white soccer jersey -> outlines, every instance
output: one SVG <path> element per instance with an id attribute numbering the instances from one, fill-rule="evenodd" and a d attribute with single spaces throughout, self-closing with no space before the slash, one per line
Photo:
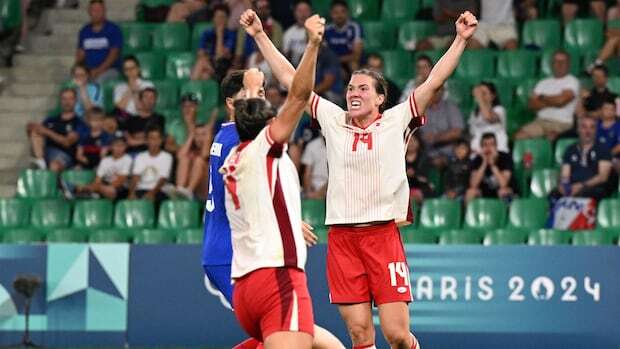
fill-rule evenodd
<path id="1" fill-rule="evenodd" d="M 233 253 L 232 268 L 232 278 L 239 278 L 257 269 L 268 267 L 295 267 L 303 270 L 306 262 L 306 248 L 301 227 L 300 185 L 296 168 L 286 152 L 283 145 L 275 143 L 269 138 L 269 127 L 265 127 L 253 141 L 243 143 L 232 149 L 220 171 L 223 175 L 226 191 L 226 209 L 231 228 Z"/>
<path id="2" fill-rule="evenodd" d="M 345 110 L 333 103 L 314 94 L 311 105 L 312 117 L 317 119 L 326 140 L 329 175 L 327 195 L 327 207 L 326 224 L 355 224 L 379 221 L 394 220 L 398 223 L 403 223 L 412 219 L 409 214 L 409 189 L 406 175 L 405 154 L 407 143 L 414 131 L 425 123 L 425 119 L 418 114 L 413 93 L 406 101 L 387 110 L 365 129 L 355 126 Z"/>

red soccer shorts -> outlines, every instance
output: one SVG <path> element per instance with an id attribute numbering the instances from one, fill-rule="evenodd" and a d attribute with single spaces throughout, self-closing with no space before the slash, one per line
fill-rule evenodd
<path id="1" fill-rule="evenodd" d="M 262 342 L 271 334 L 282 331 L 307 333 L 313 335 L 314 325 L 312 303 L 307 287 L 306 275 L 303 271 L 295 268 L 286 268 L 265 268 L 256 270 L 235 281 L 235 287 L 233 295 L 234 310 L 237 318 L 243 329 L 252 337 Z"/>
<path id="2" fill-rule="evenodd" d="M 328 238 L 327 273 L 331 302 L 335 304 L 354 304 L 374 301 L 376 305 L 401 301 L 408 302 L 412 300 L 409 274 L 409 270 L 398 228 L 394 222 L 366 227 L 354 227 L 332 226 L 329 231 Z"/>

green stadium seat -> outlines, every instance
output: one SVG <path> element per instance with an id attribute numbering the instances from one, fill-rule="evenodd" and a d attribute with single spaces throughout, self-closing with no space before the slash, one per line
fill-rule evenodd
<path id="1" fill-rule="evenodd" d="M 566 245 L 570 243 L 571 236 L 571 232 L 567 231 L 563 231 L 550 229 L 542 229 L 538 230 L 531 231 L 528 237 L 528 245 Z"/>
<path id="2" fill-rule="evenodd" d="M 193 52 L 172 52 L 167 55 L 166 60 L 165 73 L 167 78 L 180 79 L 184 80 L 189 79 L 195 62 L 195 56 Z"/>
<path id="3" fill-rule="evenodd" d="M 330 7 L 332 0 L 313 0 L 312 2 L 312 6 L 314 11 L 322 16 L 322 17 L 329 18 L 330 11 Z"/>
<path id="4" fill-rule="evenodd" d="M 123 200 L 118 202 L 115 208 L 114 225 L 117 228 L 130 228 L 134 229 L 143 228 L 152 228 L 155 222 L 154 207 L 153 202 L 146 200 Z"/>
<path id="5" fill-rule="evenodd" d="M 584 71 L 589 67 L 595 65 L 595 61 L 598 57 L 600 50 L 596 49 L 595 49 L 582 53 L 582 67 Z M 620 61 L 618 57 L 612 57 L 607 59 L 604 63 L 608 70 L 609 76 L 616 76 L 620 75 Z M 590 86 L 588 86 L 583 83 L 579 84 L 581 88 L 591 88 L 591 79 L 587 78 L 586 81 Z"/>
<path id="6" fill-rule="evenodd" d="M 316 226 L 313 231 L 314 233 L 318 238 L 318 243 L 324 244 L 328 242 L 328 235 L 329 227 L 322 225 L 318 226 Z"/>
<path id="7" fill-rule="evenodd" d="M 0 198 L 0 230 L 4 230 L 8 228 L 16 228 L 28 226 L 30 221 L 30 205 L 26 200 L 10 198 Z"/>
<path id="8" fill-rule="evenodd" d="M 123 22 L 119 24 L 121 28 L 123 36 L 123 54 L 134 54 L 140 52 L 146 52 L 151 50 L 152 44 L 152 25 L 150 24 L 138 22 Z"/>
<path id="9" fill-rule="evenodd" d="M 101 200 L 81 200 L 76 202 L 73 214 L 73 218 L 72 220 L 74 228 L 87 229 L 107 228 L 111 227 L 114 213 L 114 206 L 112 201 L 103 199 Z"/>
<path id="10" fill-rule="evenodd" d="M 605 199 L 600 202 L 598 206 L 597 219 L 597 228 L 611 228 L 620 229 L 620 199 Z"/>
<path id="11" fill-rule="evenodd" d="M 554 155 L 555 159 L 555 163 L 558 167 L 562 164 L 564 155 L 565 152 L 568 147 L 576 143 L 579 140 L 576 138 L 560 138 L 562 139 L 558 139 L 555 145 Z"/>
<path id="12" fill-rule="evenodd" d="M 495 55 L 492 51 L 485 49 L 481 49 L 477 50 L 467 50 L 464 52 L 454 73 L 454 77 L 457 79 L 462 79 L 466 80 L 470 83 L 476 83 L 481 80 L 493 78 L 495 74 Z"/>
<path id="13" fill-rule="evenodd" d="M 555 169 L 542 169 L 538 170 L 534 170 L 532 173 L 530 188 L 531 195 L 538 198 L 546 198 L 552 191 L 558 187 L 558 183 L 559 171 Z"/>
<path id="14" fill-rule="evenodd" d="M 133 237 L 133 242 L 137 244 L 169 244 L 174 242 L 174 237 L 172 232 L 168 230 L 162 229 L 141 229 L 134 232 Z"/>
<path id="15" fill-rule="evenodd" d="M 561 29 L 560 22 L 555 19 L 546 19 L 542 20 L 531 20 L 524 23 L 521 37 L 522 47 L 532 47 L 556 49 L 560 47 L 561 43 Z"/>
<path id="16" fill-rule="evenodd" d="M 349 7 L 349 11 L 352 17 L 358 20 L 372 20 L 376 19 L 380 11 L 379 4 L 376 0 L 347 0 Z"/>
<path id="17" fill-rule="evenodd" d="M 47 231 L 46 238 L 47 243 L 80 243 L 86 241 L 86 237 L 83 231 L 77 229 L 65 228 L 60 228 Z"/>
<path id="18" fill-rule="evenodd" d="M 164 55 L 160 53 L 148 52 L 144 52 L 142 53 L 138 53 L 135 55 L 140 64 L 141 75 L 144 79 L 151 80 L 156 80 L 164 78 L 165 59 Z"/>
<path id="19" fill-rule="evenodd" d="M 176 241 L 177 244 L 202 244 L 203 240 L 203 229 L 197 228 L 193 229 L 185 229 L 177 230 Z"/>
<path id="20" fill-rule="evenodd" d="M 302 220 L 307 223 L 315 227 L 323 226 L 325 222 L 326 212 L 325 200 L 321 199 L 304 199 L 301 201 L 302 215 Z"/>
<path id="21" fill-rule="evenodd" d="M 88 241 L 91 243 L 125 243 L 129 241 L 129 238 L 126 230 L 109 228 L 107 229 L 100 229 L 89 232 Z"/>
<path id="22" fill-rule="evenodd" d="M 154 25 L 153 36 L 153 50 L 162 52 L 185 51 L 190 48 L 189 43 L 190 37 L 189 28 L 187 24 L 183 22 L 176 22 L 174 23 L 163 23 Z"/>
<path id="23" fill-rule="evenodd" d="M 381 11 L 381 19 L 387 22 L 402 22 L 410 20 L 415 18 L 419 10 L 420 3 L 416 0 L 384 0 Z"/>
<path id="24" fill-rule="evenodd" d="M 207 30 L 212 28 L 213 24 L 210 22 L 200 22 L 195 24 L 192 31 L 191 48 L 194 51 L 198 50 L 200 45 L 200 40 L 202 36 L 203 33 Z"/>
<path id="25" fill-rule="evenodd" d="M 615 76 L 617 77 L 609 77 L 608 84 L 607 84 L 610 91 L 616 94 L 620 94 L 620 76 Z"/>
<path id="26" fill-rule="evenodd" d="M 535 169 L 549 168 L 552 164 L 552 157 L 551 144 L 549 140 L 545 138 L 536 138 L 532 139 L 518 140 L 514 142 L 513 155 L 513 161 L 516 168 L 523 168 L 523 157 L 529 151 L 532 155 L 532 168 Z"/>
<path id="27" fill-rule="evenodd" d="M 44 239 L 44 234 L 40 230 L 32 228 L 22 228 L 20 229 L 12 229 L 5 231 L 2 235 L 2 242 L 8 244 L 26 244 L 36 242 L 42 242 Z"/>
<path id="28" fill-rule="evenodd" d="M 552 68 L 552 58 L 557 49 L 547 49 L 543 51 L 540 60 L 540 72 L 543 77 L 548 77 L 553 75 Z M 579 76 L 582 69 L 580 62 L 580 54 L 577 50 L 573 49 L 566 49 L 565 51 L 569 54 L 570 58 L 570 73 L 576 76 Z"/>
<path id="29" fill-rule="evenodd" d="M 167 200 L 161 204 L 158 217 L 158 228 L 163 229 L 175 229 L 198 228 L 200 223 L 200 207 L 199 203 L 195 201 L 179 200 Z"/>
<path id="30" fill-rule="evenodd" d="M 594 19 L 575 19 L 567 24 L 564 30 L 564 43 L 566 48 L 578 50 L 580 53 L 584 53 L 589 50 L 596 50 L 602 48 L 604 37 L 603 24 L 600 20 Z"/>
<path id="31" fill-rule="evenodd" d="M 484 199 L 476 199 L 470 202 L 467 206 L 465 214 L 465 228 L 484 229 L 494 229 L 504 227 L 506 220 L 506 212 L 507 210 L 506 205 L 503 201 L 496 199 Z"/>
<path id="32" fill-rule="evenodd" d="M 414 54 L 414 62 L 416 61 L 419 56 L 423 55 L 428 56 L 432 61 L 434 65 L 445 53 L 447 51 L 444 49 L 436 49 L 434 50 L 430 50 L 416 51 Z"/>
<path id="33" fill-rule="evenodd" d="M 506 228 L 490 231 L 486 233 L 483 239 L 483 245 L 512 245 L 525 244 L 528 234 L 527 230 L 516 228 L 509 227 L 511 228 Z"/>
<path id="34" fill-rule="evenodd" d="M 498 53 L 497 68 L 497 77 L 509 80 L 516 83 L 524 80 L 536 77 L 536 56 L 534 52 L 527 50 L 515 50 L 511 51 L 502 51 Z"/>
<path id="35" fill-rule="evenodd" d="M 22 22 L 22 17 L 21 4 L 20 0 L 0 0 L 0 23 L 2 24 L 3 30 L 8 31 L 16 28 L 20 26 Z"/>
<path id="36" fill-rule="evenodd" d="M 197 81 L 192 80 L 185 82 L 181 85 L 180 92 L 180 96 L 188 93 L 192 93 L 196 96 L 200 103 L 203 108 L 210 109 L 218 105 L 219 97 L 219 85 L 215 80 Z"/>
<path id="37" fill-rule="evenodd" d="M 391 79 L 395 79 L 402 76 L 411 77 L 413 76 L 413 63 L 411 56 L 407 51 L 401 50 L 387 50 L 380 53 L 383 58 L 384 62 L 384 72 L 385 76 Z"/>
<path id="38" fill-rule="evenodd" d="M 506 127 L 509 137 L 512 138 L 514 134 L 526 124 L 533 120 L 535 116 L 529 111 L 525 110 L 518 106 L 508 107 L 507 114 Z M 512 102 L 517 105 L 516 99 Z"/>
<path id="39" fill-rule="evenodd" d="M 114 90 L 117 85 L 123 82 L 123 80 L 117 79 L 110 79 L 105 81 L 101 84 L 103 92 L 103 107 L 106 113 L 110 113 L 114 110 L 115 106 L 114 99 Z"/>
<path id="40" fill-rule="evenodd" d="M 368 51 L 377 51 L 394 48 L 396 40 L 396 28 L 392 23 L 380 21 L 367 21 L 361 23 L 364 31 L 364 49 Z"/>
<path id="41" fill-rule="evenodd" d="M 411 225 L 400 228 L 403 243 L 418 244 L 436 244 L 438 241 L 437 231 L 433 229 L 417 229 L 412 225 Z"/>
<path id="42" fill-rule="evenodd" d="M 170 6 L 176 2 L 176 0 L 140 0 L 138 4 L 143 5 L 149 7 L 168 6 Z"/>
<path id="43" fill-rule="evenodd" d="M 572 233 L 572 245 L 577 246 L 588 246 L 613 245 L 613 235 L 609 233 L 605 230 L 601 229 L 600 230 L 580 231 L 576 231 Z"/>
<path id="44" fill-rule="evenodd" d="M 472 88 L 473 86 L 471 82 L 464 79 L 451 79 L 445 84 L 445 88 L 448 92 L 451 100 L 458 105 L 462 112 L 466 111 L 470 111 L 473 105 Z M 467 113 L 463 116 L 467 116 L 470 114 Z"/>
<path id="45" fill-rule="evenodd" d="M 515 94 L 515 105 L 523 109 L 527 108 L 529 98 L 536 85 L 539 80 L 533 79 L 528 79 L 520 82 L 516 85 Z"/>
<path id="46" fill-rule="evenodd" d="M 156 108 L 156 111 L 162 115 L 167 123 L 174 121 L 172 120 L 177 120 L 181 118 L 181 111 L 179 108 L 169 109 L 160 109 Z"/>
<path id="47" fill-rule="evenodd" d="M 538 198 L 517 198 L 512 201 L 509 210 L 509 219 L 508 226 L 518 228 L 539 229 L 544 228 L 548 218 L 549 212 L 549 204 L 546 199 Z"/>
<path id="48" fill-rule="evenodd" d="M 64 170 L 61 175 L 61 179 L 65 182 L 69 184 L 76 185 L 85 185 L 89 184 L 93 182 L 95 178 L 95 172 L 92 170 Z"/>
<path id="49" fill-rule="evenodd" d="M 46 199 L 42 200 L 38 200 L 33 203 L 31 214 L 31 226 L 35 228 L 49 229 L 54 228 L 60 228 L 69 227 L 71 220 L 71 206 L 69 202 L 61 199 Z"/>
<path id="50" fill-rule="evenodd" d="M 445 199 L 429 199 L 424 201 L 420 215 L 420 226 L 426 228 L 441 228 L 446 229 L 459 228 L 461 224 L 461 204 L 457 201 Z"/>
<path id="51" fill-rule="evenodd" d="M 174 119 L 166 122 L 166 131 L 167 135 L 172 136 L 176 143 L 176 144 L 180 145 L 184 144 L 187 139 L 188 135 L 187 129 L 183 120 L 179 119 Z"/>
<path id="52" fill-rule="evenodd" d="M 431 21 L 410 21 L 400 24 L 398 32 L 398 42 L 400 48 L 409 51 L 414 51 L 416 43 L 420 42 L 422 40 L 435 34 L 436 32 L 436 24 Z M 414 1 L 408 1 L 412 3 Z"/>
<path id="53" fill-rule="evenodd" d="M 432 9 L 435 3 L 435 0 L 420 0 L 420 5 L 421 9 Z"/>
<path id="54" fill-rule="evenodd" d="M 167 80 L 163 80 L 153 81 L 155 88 L 157 89 L 158 95 L 156 107 L 160 109 L 175 108 L 179 106 L 179 90 L 177 82 L 173 80 L 169 79 Z"/>
<path id="55" fill-rule="evenodd" d="M 439 245 L 452 245 L 475 244 L 480 244 L 482 239 L 477 232 L 469 230 L 463 229 L 451 229 L 453 230 L 442 231 L 439 235 Z"/>
<path id="56" fill-rule="evenodd" d="M 28 169 L 23 171 L 22 171 L 19 177 L 17 185 L 17 196 L 24 198 L 52 198 L 58 196 L 57 180 L 57 176 L 54 172 L 47 170 L 36 170 Z"/>
<path id="57" fill-rule="evenodd" d="M 496 88 L 498 96 L 500 100 L 500 104 L 509 108 L 509 107 L 513 105 L 515 91 L 513 82 L 512 84 L 510 80 L 511 79 L 496 78 L 492 79 L 488 79 L 488 81 L 494 84 Z"/>

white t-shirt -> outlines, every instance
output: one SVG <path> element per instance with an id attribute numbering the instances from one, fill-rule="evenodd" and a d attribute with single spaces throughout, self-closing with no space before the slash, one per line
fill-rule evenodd
<path id="1" fill-rule="evenodd" d="M 244 142 L 232 149 L 220 170 L 226 187 L 226 210 L 231 230 L 233 254 L 231 277 L 239 278 L 255 270 L 262 268 L 291 267 L 304 269 L 307 251 L 301 228 L 301 207 L 299 179 L 295 166 L 286 152 L 285 145 L 274 143 L 269 136 L 269 127 L 265 127 L 252 142 Z"/>
<path id="2" fill-rule="evenodd" d="M 313 94 L 311 106 L 312 117 L 317 119 L 326 140 L 327 154 L 329 169 L 329 183 L 327 193 L 327 211 L 326 224 L 357 224 L 378 221 L 394 220 L 399 223 L 411 220 L 409 208 L 409 189 L 405 165 L 405 152 L 408 141 L 415 130 L 425 123 L 425 119 L 418 114 L 413 93 L 407 101 L 387 110 L 365 129 L 354 126 L 353 122 L 346 112 L 334 103 Z"/>
<path id="3" fill-rule="evenodd" d="M 504 107 L 500 105 L 492 107 L 492 111 L 499 117 L 499 122 L 495 123 L 490 123 L 486 120 L 484 118 L 480 112 L 476 113 L 472 111 L 469 121 L 469 130 L 471 137 L 471 149 L 476 152 L 479 152 L 480 148 L 480 140 L 483 134 L 487 133 L 491 133 L 495 134 L 499 151 L 505 152 L 509 152 L 508 143 L 508 138 L 506 132 L 506 111 Z"/>
<path id="4" fill-rule="evenodd" d="M 303 165 L 311 167 L 311 189 L 314 191 L 321 189 L 328 181 L 327 151 L 324 138 L 320 136 L 307 143 L 301 158 L 301 162 Z"/>
<path id="5" fill-rule="evenodd" d="M 97 176 L 103 179 L 106 183 L 111 183 L 115 180 L 117 176 L 128 176 L 130 172 L 132 161 L 131 157 L 126 154 L 121 157 L 117 159 L 111 156 L 104 157 L 100 163 L 97 169 Z"/>
<path id="6" fill-rule="evenodd" d="M 295 24 L 286 30 L 283 36 L 283 52 L 286 54 L 290 54 L 290 58 L 291 62 L 294 66 L 298 65 L 305 51 L 307 40 L 306 32 L 303 26 L 299 26 Z"/>
<path id="7" fill-rule="evenodd" d="M 541 119 L 551 121 L 568 124 L 573 124 L 573 115 L 575 111 L 578 100 L 579 92 L 579 80 L 573 76 L 569 74 L 561 78 L 551 77 L 544 79 L 537 83 L 533 92 L 537 95 L 557 95 L 566 90 L 571 90 L 575 97 L 574 99 L 562 107 L 549 107 L 541 109 L 537 113 L 537 117 Z"/>
<path id="8" fill-rule="evenodd" d="M 501 24 L 513 24 L 515 20 L 513 9 L 513 2 L 506 0 L 481 0 L 481 22 L 488 24 L 494 25 Z"/>
<path id="9" fill-rule="evenodd" d="M 169 153 L 162 151 L 156 156 L 152 157 L 148 151 L 139 153 L 135 160 L 132 174 L 140 176 L 140 179 L 137 186 L 137 190 L 151 190 L 156 187 L 158 181 L 162 178 L 168 179 L 170 177 L 173 159 Z"/>
<path id="10" fill-rule="evenodd" d="M 128 84 L 125 82 L 117 85 L 114 90 L 114 103 L 117 104 L 123 97 L 123 96 L 129 88 Z M 126 112 L 130 114 L 137 114 L 137 108 L 134 102 L 133 98 L 129 100 L 129 101 L 125 109 Z M 151 81 L 145 80 L 139 78 L 138 81 L 139 89 L 142 90 L 149 87 L 155 87 Z"/>

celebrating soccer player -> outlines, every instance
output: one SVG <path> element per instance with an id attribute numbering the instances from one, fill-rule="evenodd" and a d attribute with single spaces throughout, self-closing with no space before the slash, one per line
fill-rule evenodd
<path id="1" fill-rule="evenodd" d="M 374 348 L 375 335 L 370 302 L 377 304 L 383 334 L 392 348 L 420 348 L 417 341 L 410 331 L 408 303 L 412 301 L 407 261 L 397 225 L 411 220 L 409 206 L 409 193 L 404 161 L 406 145 L 412 133 L 425 123 L 424 112 L 432 98 L 455 69 L 469 39 L 477 28 L 477 19 L 469 12 L 464 12 L 456 22 L 457 35 L 449 49 L 437 63 L 426 81 L 416 88 L 405 102 L 385 111 L 383 107 L 387 98 L 386 80 L 380 74 L 369 70 L 358 70 L 353 73 L 346 92 L 347 111 L 313 93 L 307 102 L 307 110 L 319 123 L 326 141 L 329 171 L 326 224 L 331 225 L 328 240 L 327 274 L 332 304 L 337 304 L 351 336 L 354 348 Z M 275 47 L 267 36 L 257 15 L 249 9 L 242 16 L 240 22 L 254 39 L 278 80 L 287 87 L 291 88 L 295 69 Z"/>

